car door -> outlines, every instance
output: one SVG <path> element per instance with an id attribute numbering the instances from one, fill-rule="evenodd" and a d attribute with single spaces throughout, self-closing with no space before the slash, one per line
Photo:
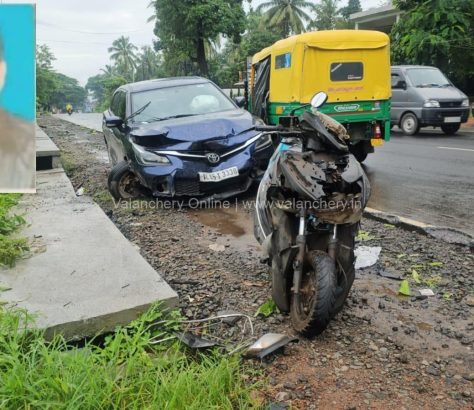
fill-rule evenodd
<path id="1" fill-rule="evenodd" d="M 113 167 L 119 162 L 125 159 L 126 156 L 123 142 L 126 137 L 126 131 L 127 127 L 124 125 L 111 128 L 107 128 L 106 139 L 109 153 L 109 157 L 112 163 Z M 118 90 L 113 96 L 109 111 L 111 115 L 116 116 L 125 121 L 126 115 L 126 92 L 123 90 Z"/>
<path id="2" fill-rule="evenodd" d="M 397 69 L 392 69 L 391 76 L 392 99 L 391 100 L 391 120 L 392 124 L 398 124 L 399 121 L 404 111 L 406 105 L 408 101 L 408 96 L 406 80 L 401 70 Z"/>

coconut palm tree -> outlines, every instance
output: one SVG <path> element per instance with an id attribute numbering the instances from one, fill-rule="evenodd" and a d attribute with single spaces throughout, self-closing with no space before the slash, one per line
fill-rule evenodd
<path id="1" fill-rule="evenodd" d="M 310 16 L 306 13 L 305 9 L 312 7 L 314 3 L 304 0 L 268 0 L 260 5 L 257 9 L 258 12 L 263 11 L 265 12 L 264 16 L 266 21 L 269 26 L 279 29 L 283 35 L 287 36 L 291 34 L 297 34 L 304 31 L 305 21 L 310 20 Z"/>
<path id="2" fill-rule="evenodd" d="M 316 15 L 316 17 L 308 26 L 309 30 L 315 29 L 320 30 L 330 30 L 336 28 L 338 22 L 339 16 L 339 12 L 338 6 L 339 0 L 322 0 L 317 4 L 312 6 L 313 11 Z"/>
<path id="3" fill-rule="evenodd" d="M 134 81 L 137 57 L 136 52 L 138 49 L 134 44 L 130 43 L 129 37 L 122 36 L 113 42 L 111 47 L 108 48 L 108 52 L 111 54 L 110 57 L 117 65 L 118 69 L 127 77 L 131 75 L 132 81 Z"/>
<path id="4" fill-rule="evenodd" d="M 147 19 L 147 23 L 156 21 L 157 20 L 156 9 L 156 4 L 155 0 L 151 0 L 147 6 L 147 8 L 151 8 L 154 10 L 152 15 Z"/>
<path id="5" fill-rule="evenodd" d="M 116 72 L 116 68 L 111 65 L 105 65 L 105 67 L 99 70 L 101 71 L 107 76 L 111 76 L 115 74 Z"/>

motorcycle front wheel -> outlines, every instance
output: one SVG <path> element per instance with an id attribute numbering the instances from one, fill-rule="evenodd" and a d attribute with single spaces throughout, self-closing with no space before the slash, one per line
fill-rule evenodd
<path id="1" fill-rule="evenodd" d="M 290 317 L 295 330 L 307 337 L 312 337 L 318 335 L 324 331 L 335 314 L 337 284 L 336 269 L 334 260 L 326 253 L 322 251 L 311 251 L 308 255 L 308 259 L 305 266 L 301 283 L 299 303 L 295 301 L 294 294 L 291 298 L 290 311 Z"/>

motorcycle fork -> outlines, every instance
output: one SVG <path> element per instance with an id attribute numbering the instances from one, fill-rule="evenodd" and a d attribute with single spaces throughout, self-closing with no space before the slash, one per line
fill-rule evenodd
<path id="1" fill-rule="evenodd" d="M 294 265 L 293 286 L 292 290 L 295 298 L 296 306 L 299 306 L 300 291 L 300 287 L 303 273 L 303 268 L 306 249 L 306 209 L 301 209 L 299 216 L 299 227 L 298 234 L 296 238 L 296 247 L 298 248 L 298 252 L 294 261 Z"/>
<path id="2" fill-rule="evenodd" d="M 333 229 L 333 233 L 330 238 L 328 244 L 328 255 L 335 261 L 336 261 L 337 253 L 337 247 L 338 243 L 337 234 L 337 225 L 334 225 Z"/>

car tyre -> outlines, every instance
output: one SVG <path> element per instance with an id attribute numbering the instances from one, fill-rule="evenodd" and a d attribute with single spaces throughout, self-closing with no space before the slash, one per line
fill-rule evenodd
<path id="1" fill-rule="evenodd" d="M 116 200 L 137 198 L 140 194 L 140 185 L 137 177 L 130 169 L 129 164 L 125 161 L 121 161 L 113 167 L 108 176 L 108 189 L 111 194 Z"/>
<path id="2" fill-rule="evenodd" d="M 419 122 L 415 114 L 411 113 L 407 113 L 405 114 L 404 114 L 400 122 L 400 127 L 405 135 L 407 135 L 411 136 L 416 134 L 419 132 L 420 128 Z"/>
<path id="3" fill-rule="evenodd" d="M 368 150 L 366 145 L 364 142 L 360 142 L 356 144 L 351 146 L 350 149 L 351 152 L 357 160 L 361 163 L 367 158 L 368 154 Z"/>
<path id="4" fill-rule="evenodd" d="M 454 124 L 445 124 L 441 125 L 441 128 L 443 132 L 447 135 L 454 135 L 460 128 L 460 124 L 458 123 Z"/>

